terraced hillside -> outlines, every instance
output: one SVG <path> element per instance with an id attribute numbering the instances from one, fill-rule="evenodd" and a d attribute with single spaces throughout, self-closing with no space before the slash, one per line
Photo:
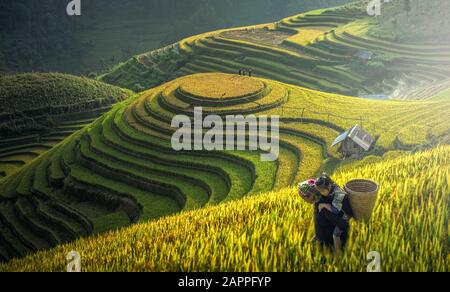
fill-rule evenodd
<path id="1" fill-rule="evenodd" d="M 0 114 L 0 178 L 10 175 L 27 163 L 48 150 L 68 136 L 87 125 L 110 109 L 111 105 L 126 98 L 130 93 L 119 88 L 88 79 L 61 74 L 34 74 L 5 75 L 0 77 L 0 102 L 2 106 Z"/>
<path id="2" fill-rule="evenodd" d="M 33 0 L 19 0 L 2 0 L 0 12 L 2 42 L 0 44 L 0 70 L 12 72 L 63 72 L 73 74 L 88 74 L 105 70 L 119 61 L 126 60 L 132 55 L 170 43 L 187 36 L 218 28 L 237 26 L 274 20 L 297 12 L 342 4 L 352 0 L 292 0 L 288 1 L 254 0 L 205 1 L 191 0 L 134 0 L 133 4 L 120 0 L 107 0 L 85 1 L 82 6 L 82 18 L 68 18 L 65 12 L 68 1 L 54 0 L 42 0 L 38 6 Z"/>
<path id="3" fill-rule="evenodd" d="M 450 75 L 450 44 L 437 40 L 417 41 L 413 43 L 389 41 L 375 36 L 371 31 L 378 25 L 377 21 L 367 16 L 365 5 L 360 5 L 313 11 L 284 19 L 276 23 L 210 32 L 188 38 L 167 47 L 137 56 L 118 66 L 107 74 L 100 77 L 103 81 L 129 88 L 148 88 L 185 75 L 204 72 L 237 73 L 240 68 L 251 68 L 256 76 L 262 77 L 321 91 L 372 98 L 419 99 L 426 99 L 447 88 Z"/>
<path id="4" fill-rule="evenodd" d="M 309 241 L 313 234 L 312 208 L 299 199 L 295 187 L 200 210 L 193 211 L 113 232 L 97 237 L 83 239 L 74 243 L 60 246 L 50 251 L 38 253 L 21 260 L 15 260 L 0 266 L 0 271 L 65 271 L 67 263 L 65 256 L 73 249 L 81 254 L 81 267 L 82 271 L 235 271 L 241 272 L 306 271 L 367 271 L 367 254 L 371 251 L 379 251 L 382 259 L 381 270 L 387 272 L 401 271 L 448 272 L 450 264 L 448 236 L 449 206 L 449 178 L 450 147 L 446 146 L 412 155 L 368 165 L 336 174 L 337 181 L 342 184 L 355 177 L 366 177 L 379 182 L 381 187 L 378 201 L 370 223 L 351 222 L 352 233 L 345 253 L 339 258 Z"/>
<path id="5" fill-rule="evenodd" d="M 400 147 L 412 148 L 428 143 L 438 143 L 449 131 L 449 117 L 450 101 L 446 99 L 407 102 L 395 101 L 376 101 L 324 93 L 263 79 L 215 73 L 187 76 L 148 91 L 120 103 L 90 126 L 79 131 L 23 168 L 16 174 L 0 181 L 0 225 L 1 259 L 8 259 L 53 246 L 88 234 L 101 232 L 142 220 L 157 218 L 186 210 L 191 210 L 281 188 L 315 175 L 323 168 L 332 169 L 339 161 L 337 151 L 328 146 L 341 131 L 361 121 L 378 139 L 374 152 L 383 152 Z M 229 114 L 280 115 L 280 155 L 276 162 L 261 162 L 259 151 L 173 151 L 171 138 L 176 129 L 170 126 L 174 115 L 184 114 L 192 117 L 194 106 L 203 105 L 203 113 L 223 116 Z"/>

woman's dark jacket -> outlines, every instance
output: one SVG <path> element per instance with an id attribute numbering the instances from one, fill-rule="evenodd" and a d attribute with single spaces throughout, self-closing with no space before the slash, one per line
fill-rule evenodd
<path id="1" fill-rule="evenodd" d="M 348 238 L 349 228 L 348 218 L 353 217 L 353 213 L 348 196 L 342 189 L 337 186 L 333 186 L 330 193 L 330 196 L 326 197 L 322 196 L 319 202 L 316 203 L 314 207 L 314 217 L 316 236 L 322 243 L 332 246 L 334 241 L 333 238 L 333 234 L 336 234 L 336 227 L 338 227 L 340 232 L 339 234 L 344 246 Z M 333 213 L 325 209 L 320 212 L 319 213 L 319 204 L 331 204 Z"/>

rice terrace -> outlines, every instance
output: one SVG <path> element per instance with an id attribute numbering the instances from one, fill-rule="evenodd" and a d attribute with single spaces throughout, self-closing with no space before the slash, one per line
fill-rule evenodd
<path id="1" fill-rule="evenodd" d="M 29 62 L 30 69 L 16 71 L 0 58 L 0 271 L 162 272 L 449 272 L 450 168 L 450 36 L 450 4 L 440 0 L 394 0 L 382 4 L 379 16 L 367 14 L 375 1 L 319 1 L 295 0 L 281 11 L 282 19 L 264 18 L 268 23 L 252 25 L 235 18 L 232 26 L 179 38 L 173 43 L 163 43 L 96 72 L 80 76 L 63 73 L 35 72 L 35 63 Z M 229 6 L 210 3 L 208 9 L 218 15 Z M 282 1 L 262 0 L 274 11 Z M 135 28 L 135 37 L 144 38 L 147 31 Z M 113 26 L 108 30 L 98 27 L 113 40 Z M 251 7 L 258 6 L 256 0 L 243 0 Z M 172 4 L 182 12 L 185 4 Z M 161 14 L 168 13 L 161 3 Z M 181 25 L 191 26 L 188 18 Z"/>

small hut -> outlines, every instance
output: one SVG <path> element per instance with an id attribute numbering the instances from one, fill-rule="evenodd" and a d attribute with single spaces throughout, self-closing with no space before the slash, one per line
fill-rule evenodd
<path id="1" fill-rule="evenodd" d="M 370 150 L 375 141 L 374 137 L 373 137 L 359 125 L 355 125 L 355 126 L 351 128 L 337 137 L 333 143 L 332 146 L 340 145 L 339 150 L 346 158 L 362 158 L 364 155 L 364 153 Z"/>

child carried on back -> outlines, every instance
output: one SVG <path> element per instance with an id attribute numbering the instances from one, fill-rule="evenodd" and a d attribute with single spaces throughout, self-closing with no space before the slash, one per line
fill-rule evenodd
<path id="1" fill-rule="evenodd" d="M 299 184 L 299 193 L 305 201 L 314 205 L 315 239 L 326 246 L 333 247 L 337 250 L 341 249 L 347 243 L 350 226 L 348 220 L 353 216 L 353 212 L 351 208 L 347 193 L 334 183 L 328 175 L 324 174 L 317 179 L 312 179 Z"/>

